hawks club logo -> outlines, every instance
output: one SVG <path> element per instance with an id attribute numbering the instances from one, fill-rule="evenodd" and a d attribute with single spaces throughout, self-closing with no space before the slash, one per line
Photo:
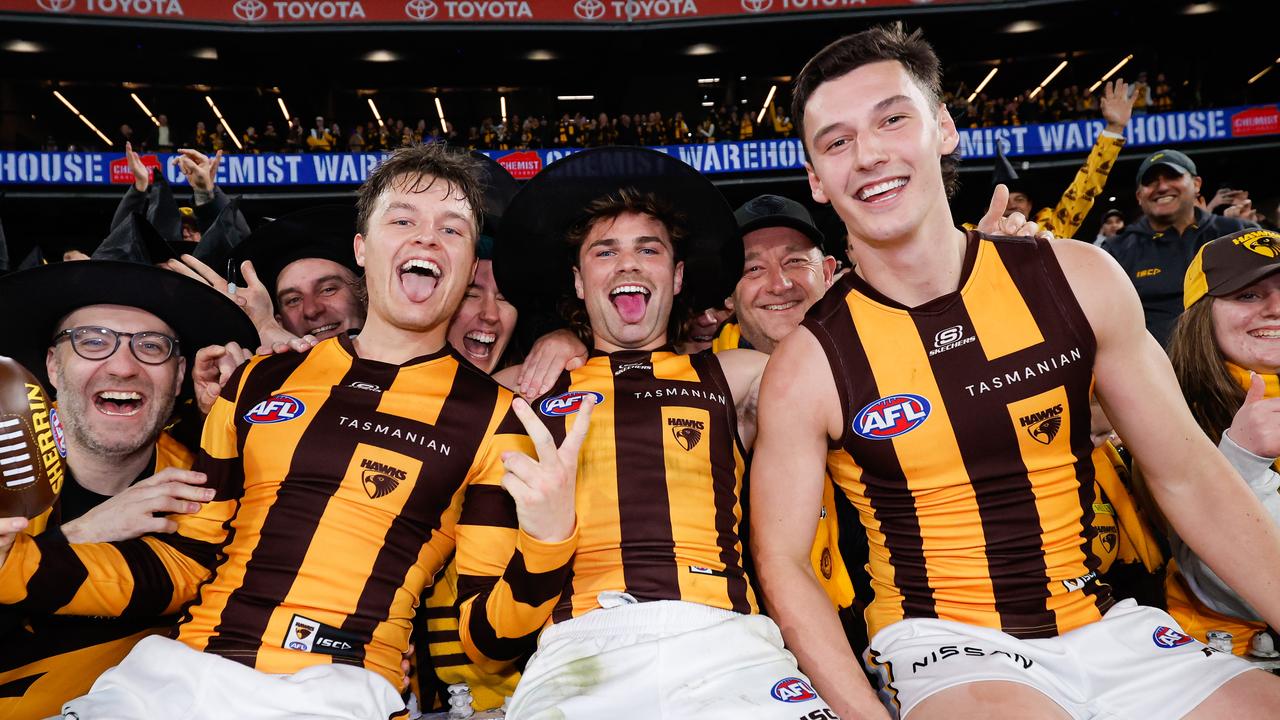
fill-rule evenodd
<path id="1" fill-rule="evenodd" d="M 674 439 L 685 451 L 691 451 L 699 442 L 705 429 L 704 422 L 679 418 L 668 418 L 668 424 Z"/>
<path id="2" fill-rule="evenodd" d="M 395 490 L 401 482 L 407 479 L 407 473 L 399 468 L 365 458 L 361 462 L 361 466 L 364 470 L 362 477 L 362 485 L 371 499 L 377 499 L 389 494 Z"/>
<path id="3" fill-rule="evenodd" d="M 776 682 L 771 691 L 771 696 L 778 701 L 789 703 L 798 703 L 816 699 L 818 696 L 811 686 L 801 678 L 789 677 Z"/>
<path id="4" fill-rule="evenodd" d="M 294 633 L 299 640 L 304 640 L 314 632 L 315 627 L 298 622 L 294 626 Z"/>
<path id="5" fill-rule="evenodd" d="M 1280 257 L 1280 234 L 1265 230 L 1257 230 L 1243 235 L 1233 240 L 1234 244 L 1243 246 L 1255 253 L 1270 258 Z"/>
<path id="6" fill-rule="evenodd" d="M 1019 419 L 1020 426 L 1026 429 L 1031 438 L 1042 444 L 1046 445 L 1052 442 L 1062 427 L 1063 406 L 1059 404 L 1047 409 L 1024 416 Z"/>
<path id="7" fill-rule="evenodd" d="M 605 398 L 601 393 L 590 391 L 570 391 L 559 395 L 544 399 L 539 406 L 540 413 L 550 417 L 561 417 L 576 413 L 580 410 L 586 397 L 593 396 L 596 405 L 603 403 Z"/>
<path id="8" fill-rule="evenodd" d="M 925 422 L 931 411 L 931 406 L 928 400 L 921 396 L 913 394 L 896 394 L 877 399 L 864 407 L 857 413 L 853 421 L 852 428 L 857 435 L 870 440 L 879 440 L 893 438 L 909 432 Z"/>
<path id="9" fill-rule="evenodd" d="M 1169 649 L 1185 645 L 1194 641 L 1193 638 L 1175 629 L 1165 626 L 1158 626 L 1154 631 L 1152 637 L 1154 643 L 1159 647 Z"/>
<path id="10" fill-rule="evenodd" d="M 282 394 L 273 396 L 260 402 L 243 416 L 244 420 L 252 424 L 270 424 L 288 421 L 302 416 L 306 409 L 303 402 L 292 396 Z"/>

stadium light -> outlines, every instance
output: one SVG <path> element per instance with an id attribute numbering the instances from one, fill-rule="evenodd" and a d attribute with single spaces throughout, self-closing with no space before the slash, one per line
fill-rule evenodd
<path id="1" fill-rule="evenodd" d="M 696 82 L 700 85 L 712 85 L 716 84 L 720 82 L 720 78 L 716 77 L 710 78 L 699 78 Z"/>
<path id="2" fill-rule="evenodd" d="M 13 39 L 4 43 L 3 49 L 10 52 L 19 53 L 37 53 L 45 51 L 45 46 L 37 42 L 18 39 Z"/>
<path id="3" fill-rule="evenodd" d="M 596 99 L 594 95 L 558 95 L 556 100 L 565 101 L 588 101 Z"/>
<path id="4" fill-rule="evenodd" d="M 109 147 L 113 147 L 113 142 L 105 135 L 64 96 L 59 91 L 54 90 L 52 94 L 60 101 L 101 139 Z"/>
<path id="5" fill-rule="evenodd" d="M 1067 60 L 1063 60 L 1030 94 L 1027 98 L 1033 99 L 1067 66 L 1068 62 Z"/>
<path id="6" fill-rule="evenodd" d="M 135 102 L 150 119 L 156 127 L 160 127 L 158 121 L 149 109 L 135 93 L 131 92 L 130 96 Z"/>
<path id="7" fill-rule="evenodd" d="M 205 96 L 206 101 L 223 127 L 231 138 L 237 149 L 243 151 L 243 147 L 239 139 L 230 126 L 225 117 L 221 114 L 220 110 L 209 95 Z"/>
<path id="8" fill-rule="evenodd" d="M 701 103 L 702 108 L 703 107 L 714 107 L 714 102 L 710 101 L 705 101 Z"/>
<path id="9" fill-rule="evenodd" d="M 1133 54 L 1129 54 L 1119 62 L 1105 74 L 1086 91 L 1086 95 L 1091 94 L 1100 86 L 1108 80 L 1126 64 L 1133 58 Z"/>
<path id="10" fill-rule="evenodd" d="M 448 127 L 440 98 L 437 95 L 434 99 L 434 103 L 441 123 L 441 130 L 447 137 L 448 133 Z"/>
<path id="11" fill-rule="evenodd" d="M 990 71 L 968 98 L 966 102 L 973 103 L 975 99 L 985 88 L 997 73 L 1000 68 L 997 66 L 991 69 Z"/>
<path id="12" fill-rule="evenodd" d="M 367 100 L 369 106 L 380 127 L 385 127 L 385 124 L 372 97 L 368 97 Z"/>
<path id="13" fill-rule="evenodd" d="M 1264 68 L 1247 81 L 1247 84 L 1253 84 L 1273 69 L 1276 64 L 1280 63 L 1280 58 L 1277 58 L 1275 63 Z"/>
<path id="14" fill-rule="evenodd" d="M 500 98 L 500 113 L 503 124 L 506 124 L 507 120 L 507 111 L 506 100 L 503 94 Z"/>
<path id="15" fill-rule="evenodd" d="M 278 104 L 283 116 L 287 123 L 289 128 L 292 128 L 293 124 L 289 113 L 282 96 L 277 96 Z"/>
<path id="16" fill-rule="evenodd" d="M 770 90 L 758 115 L 756 121 L 757 126 L 762 122 L 766 112 L 776 93 L 777 86 L 776 84 L 771 86 Z"/>

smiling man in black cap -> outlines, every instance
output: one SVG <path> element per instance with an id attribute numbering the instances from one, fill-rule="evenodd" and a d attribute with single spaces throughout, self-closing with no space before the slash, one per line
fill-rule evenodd
<path id="1" fill-rule="evenodd" d="M 720 715 L 760 718 L 828 717 L 824 704 L 797 669 L 772 621 L 761 615 L 742 559 L 740 491 L 746 455 L 754 436 L 754 396 L 765 357 L 749 349 L 678 356 L 671 347 L 674 307 L 704 307 L 728 294 L 734 280 L 721 271 L 720 247 L 737 232 L 729 208 L 711 183 L 679 160 L 650 150 L 617 147 L 586 150 L 547 167 L 518 194 L 507 213 L 494 265 L 501 289 L 521 308 L 560 304 L 569 316 L 589 318 L 593 352 L 584 367 L 563 374 L 536 406 L 549 441 L 577 433 L 585 421 L 581 409 L 593 406 L 592 424 L 579 456 L 576 483 L 577 530 L 568 574 L 516 587 L 496 576 L 512 552 L 500 543 L 465 543 L 485 530 L 460 524 L 460 566 L 493 566 L 492 576 L 460 579 L 463 602 L 463 642 L 475 659 L 497 665 L 526 653 L 543 631 L 508 710 L 508 718 L 595 718 L 609 715 L 694 717 L 710 706 Z M 469 562 L 465 553 L 485 553 L 486 562 Z M 521 475 L 521 462 L 508 461 L 508 470 Z M 515 516 L 487 523 L 509 526 Z"/>
<path id="2" fill-rule="evenodd" d="M 165 432 L 184 383 L 187 357 L 204 344 L 254 341 L 255 332 L 238 307 L 202 284 L 149 265 L 99 261 L 46 265 L 0 278 L 0 306 L 25 309 L 0 318 L 0 354 L 13 356 L 57 390 L 57 416 L 65 430 L 66 473 L 57 505 L 33 521 L 27 530 L 53 551 L 69 542 L 107 542 L 172 531 L 176 523 L 167 514 L 192 512 L 212 496 L 201 474 L 189 471 L 194 456 Z M 85 693 L 100 673 L 120 661 L 139 639 L 171 626 L 176 618 L 152 613 L 125 619 L 79 618 L 24 612 L 22 606 L 7 608 L 3 619 L 24 622 L 4 628 L 0 649 L 0 712 L 5 717 L 46 717 L 59 712 L 64 702 Z M 31 588 L 48 588 L 49 575 L 38 571 L 31 579 Z"/>
<path id="3" fill-rule="evenodd" d="M 1185 154 L 1176 150 L 1165 149 L 1152 154 L 1141 163 L 1136 176 L 1136 197 L 1144 217 L 1125 227 L 1119 235 L 1102 245 L 1120 264 L 1136 288 L 1144 310 L 1147 329 L 1162 345 L 1166 344 L 1182 308 L 1183 277 L 1200 246 L 1218 237 L 1255 226 L 1250 222 L 1212 214 L 1195 205 L 1201 185 L 1195 163 Z"/>

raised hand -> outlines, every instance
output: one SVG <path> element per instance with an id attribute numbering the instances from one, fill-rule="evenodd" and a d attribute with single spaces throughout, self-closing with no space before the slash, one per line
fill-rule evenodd
<path id="1" fill-rule="evenodd" d="M 1020 237 L 1035 237 L 1045 239 L 1054 239 L 1050 230 L 1042 230 L 1036 222 L 1028 220 L 1021 212 L 1014 212 L 1004 217 L 1004 212 L 1008 204 L 1009 190 L 1004 184 L 997 184 L 993 190 L 993 194 L 988 210 L 975 227 L 984 234 Z"/>
<path id="2" fill-rule="evenodd" d="M 143 193 L 147 192 L 151 182 L 151 169 L 144 165 L 139 155 L 133 150 L 130 142 L 125 142 L 125 152 L 128 165 L 134 177 L 134 188 L 139 192 Z"/>
<path id="3" fill-rule="evenodd" d="M 1269 458 L 1280 457 L 1280 398 L 1265 398 L 1265 381 L 1260 375 L 1252 374 L 1250 386 L 1243 403 L 1235 415 L 1232 424 L 1227 432 L 1232 441 L 1241 448 L 1260 457 Z"/>
<path id="4" fill-rule="evenodd" d="M 563 443 L 557 448 L 551 434 L 526 401 L 517 397 L 511 405 L 533 443 L 537 456 L 537 460 L 519 452 L 504 453 L 502 461 L 506 471 L 501 481 L 502 486 L 515 500 L 519 525 L 526 534 L 540 541 L 550 543 L 560 542 L 572 536 L 576 522 L 575 496 L 578 455 L 588 430 L 594 399 L 588 396 L 577 413 L 578 417 Z"/>
<path id="5" fill-rule="evenodd" d="M 222 158 L 221 149 L 211 158 L 196 150 L 187 148 L 178 149 L 179 155 L 174 159 L 194 190 L 207 194 L 212 194 L 216 180 L 216 173 Z"/>
<path id="6" fill-rule="evenodd" d="M 542 336 L 534 344 L 521 367 L 518 383 L 519 393 L 526 398 L 536 398 L 549 390 L 563 371 L 567 370 L 572 371 L 582 366 L 587 361 L 587 348 L 570 329 L 560 329 Z"/>
<path id="7" fill-rule="evenodd" d="M 209 413 L 231 375 L 237 368 L 251 357 L 251 353 L 243 348 L 237 343 L 231 342 L 224 346 L 216 345 L 202 348 L 197 352 L 192 371 L 192 379 L 198 408 L 205 416 Z"/>
<path id="8" fill-rule="evenodd" d="M 1108 124 L 1106 130 L 1119 133 L 1126 127 L 1131 117 L 1132 109 L 1137 97 L 1137 93 L 1129 94 L 1130 87 L 1122 78 L 1107 83 L 1099 103 L 1101 114 Z"/>

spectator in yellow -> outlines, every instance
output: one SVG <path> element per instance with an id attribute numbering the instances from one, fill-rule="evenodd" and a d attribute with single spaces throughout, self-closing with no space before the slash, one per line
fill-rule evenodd
<path id="1" fill-rule="evenodd" d="M 310 131 L 305 141 L 309 151 L 314 152 L 329 152 L 333 149 L 334 138 L 326 126 L 324 118 L 318 115 L 315 119 L 315 125 Z"/>

